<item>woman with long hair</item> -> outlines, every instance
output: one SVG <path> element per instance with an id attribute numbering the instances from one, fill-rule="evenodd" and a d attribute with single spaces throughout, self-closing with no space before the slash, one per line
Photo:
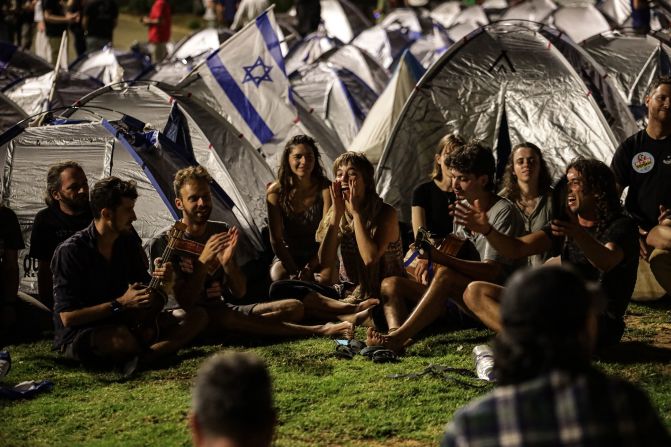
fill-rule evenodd
<path id="1" fill-rule="evenodd" d="M 553 218 L 552 193 L 552 177 L 539 147 L 529 142 L 524 142 L 514 146 L 508 159 L 503 177 L 500 195 L 513 203 L 523 219 L 526 234 L 542 229 Z M 549 257 L 544 253 L 543 255 L 535 255 L 528 258 L 529 265 L 540 265 Z"/>
<path id="2" fill-rule="evenodd" d="M 402 248 L 397 213 L 393 207 L 383 202 L 375 189 L 373 166 L 363 154 L 352 152 L 345 152 L 334 161 L 334 179 L 330 187 L 330 194 L 333 205 L 322 221 L 318 234 L 321 244 L 319 252 L 320 263 L 325 266 L 335 266 L 339 260 L 339 281 L 345 285 L 343 295 L 347 302 L 359 302 L 372 297 L 379 297 L 380 285 L 383 278 L 390 276 L 404 276 Z"/>
<path id="3" fill-rule="evenodd" d="M 270 272 L 272 281 L 284 279 L 298 279 L 306 281 L 315 281 L 315 273 L 320 280 L 321 269 L 317 255 L 319 245 L 315 240 L 315 234 L 322 218 L 331 205 L 331 197 L 329 191 L 329 182 L 325 175 L 320 162 L 320 155 L 314 139 L 305 135 L 296 135 L 288 141 L 283 152 L 277 180 L 269 186 L 267 193 L 267 204 L 271 246 L 275 255 Z"/>
<path id="4" fill-rule="evenodd" d="M 453 219 L 449 212 L 449 206 L 457 199 L 452 189 L 452 181 L 449 170 L 445 163 L 447 156 L 456 148 L 464 145 L 465 141 L 457 135 L 449 134 L 440 139 L 438 150 L 434 157 L 434 165 L 430 176 L 431 180 L 418 186 L 413 192 L 411 214 L 413 233 L 416 237 L 418 228 L 423 227 L 437 237 L 442 238 L 453 232 Z"/>

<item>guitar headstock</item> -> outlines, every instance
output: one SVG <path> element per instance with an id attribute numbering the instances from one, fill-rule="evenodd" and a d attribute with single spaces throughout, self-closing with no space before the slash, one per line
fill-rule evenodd
<path id="1" fill-rule="evenodd" d="M 173 239 L 181 239 L 184 235 L 186 231 L 187 227 L 187 225 L 180 221 L 177 221 L 172 227 L 169 231 L 169 237 Z"/>

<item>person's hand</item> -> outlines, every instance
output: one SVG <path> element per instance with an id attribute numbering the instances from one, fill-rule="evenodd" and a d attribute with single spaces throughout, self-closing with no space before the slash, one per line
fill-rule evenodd
<path id="1" fill-rule="evenodd" d="M 647 239 L 648 231 L 646 231 L 639 226 L 639 255 L 641 259 L 647 261 L 652 251 L 652 247 L 647 244 Z"/>
<path id="2" fill-rule="evenodd" d="M 345 209 L 345 201 L 343 197 L 341 182 L 337 181 L 333 181 L 329 188 L 332 203 L 333 211 L 334 211 L 333 216 L 335 220 L 333 223 L 337 224 L 343 216 Z"/>
<path id="3" fill-rule="evenodd" d="M 236 227 L 232 227 L 228 232 L 224 233 L 225 235 L 223 239 L 223 246 L 221 250 L 217 254 L 217 258 L 221 264 L 223 266 L 227 265 L 233 258 L 237 246 L 239 235 L 239 231 Z"/>
<path id="4" fill-rule="evenodd" d="M 475 199 L 473 206 L 465 201 L 461 202 L 457 202 L 451 205 L 451 213 L 454 217 L 455 223 L 464 226 L 468 231 L 484 234 L 488 233 L 492 229 L 487 217 L 486 212 L 482 210 L 479 199 Z"/>
<path id="5" fill-rule="evenodd" d="M 222 295 L 222 287 L 220 282 L 219 281 L 215 281 L 211 283 L 211 285 L 206 290 L 206 295 L 207 299 L 220 299 Z"/>
<path id="6" fill-rule="evenodd" d="M 550 222 L 551 231 L 554 236 L 562 237 L 566 237 L 574 239 L 585 231 L 581 225 L 576 221 L 564 221 L 555 219 Z"/>
<path id="7" fill-rule="evenodd" d="M 225 245 L 228 232 L 224 232 L 212 235 L 208 240 L 205 245 L 202 252 L 199 257 L 199 261 L 204 264 L 208 264 L 215 260 L 219 252 L 223 249 Z"/>
<path id="8" fill-rule="evenodd" d="M 193 258 L 182 256 L 181 258 L 180 256 L 179 266 L 180 270 L 185 273 L 190 274 L 194 272 L 194 269 Z"/>
<path id="9" fill-rule="evenodd" d="M 314 280 L 314 275 L 309 265 L 309 264 L 299 270 L 296 276 L 296 279 L 303 281 L 308 281 L 313 282 Z"/>
<path id="10" fill-rule="evenodd" d="M 671 226 L 671 209 L 667 208 L 663 205 L 659 205 L 660 214 L 658 218 L 658 224 L 660 225 Z"/>
<path id="11" fill-rule="evenodd" d="M 424 285 L 428 285 L 429 280 L 428 269 L 428 264 L 429 266 L 428 260 L 422 259 L 418 259 L 416 263 L 415 272 L 415 280 L 419 283 Z"/>
<path id="12" fill-rule="evenodd" d="M 77 23 L 80 19 L 80 15 L 77 11 L 77 13 L 66 12 L 65 17 L 68 21 L 70 23 Z"/>
<path id="13" fill-rule="evenodd" d="M 45 32 L 46 28 L 45 23 L 44 21 L 41 21 L 37 22 L 37 28 L 39 32 Z"/>
<path id="14" fill-rule="evenodd" d="M 123 308 L 128 309 L 138 309 L 150 307 L 152 303 L 150 290 L 146 287 L 138 283 L 130 284 L 124 295 L 117 299 Z"/>
<path id="15" fill-rule="evenodd" d="M 154 269 L 152 273 L 152 276 L 159 279 L 163 283 L 170 283 L 174 278 L 174 271 L 171 262 L 165 262 L 164 264 L 162 258 L 158 257 L 154 261 Z"/>
<path id="16" fill-rule="evenodd" d="M 356 178 L 349 179 L 349 196 L 345 202 L 345 206 L 348 213 L 353 216 L 359 212 L 362 200 L 362 196 L 363 192 L 360 185 L 358 183 Z"/>

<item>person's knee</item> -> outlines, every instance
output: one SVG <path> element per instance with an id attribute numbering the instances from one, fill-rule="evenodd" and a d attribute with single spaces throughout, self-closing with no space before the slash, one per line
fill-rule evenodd
<path id="1" fill-rule="evenodd" d="M 671 293 L 671 251 L 659 249 L 655 249 L 651 254 L 649 261 L 650 269 L 659 284 L 664 288 L 667 293 Z"/>
<path id="2" fill-rule="evenodd" d="M 277 261 L 272 264 L 270 270 L 270 275 L 273 282 L 289 278 L 288 275 L 281 261 Z"/>
<path id="3" fill-rule="evenodd" d="M 463 295 L 463 301 L 466 306 L 472 311 L 476 313 L 481 308 L 482 304 L 482 299 L 484 291 L 483 283 L 478 281 L 474 281 L 469 284 L 466 288 Z"/>
<path id="4" fill-rule="evenodd" d="M 111 328 L 106 328 L 103 330 L 94 331 L 92 335 L 92 345 L 95 351 L 99 354 L 108 354 L 118 356 L 127 356 L 134 355 L 140 352 L 141 348 L 137 340 L 127 327 L 122 326 Z"/>
<path id="5" fill-rule="evenodd" d="M 380 290 L 383 298 L 385 300 L 397 295 L 400 285 L 400 277 L 393 276 L 389 277 L 383 279 Z"/>
<path id="6" fill-rule="evenodd" d="M 304 317 L 305 312 L 303 303 L 301 301 L 293 299 L 288 299 L 283 304 L 283 312 L 285 313 L 287 321 L 295 321 L 293 322 L 301 321 Z"/>

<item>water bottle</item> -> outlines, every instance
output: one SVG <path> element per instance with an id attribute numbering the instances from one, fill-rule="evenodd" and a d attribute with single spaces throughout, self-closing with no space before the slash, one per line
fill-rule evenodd
<path id="1" fill-rule="evenodd" d="M 11 360 L 10 355 L 8 351 L 0 351 L 0 380 L 4 378 L 7 374 L 11 368 Z"/>
<path id="2" fill-rule="evenodd" d="M 484 344 L 473 347 L 473 354 L 478 378 L 488 381 L 494 381 L 494 358 L 492 349 L 488 345 Z"/>

